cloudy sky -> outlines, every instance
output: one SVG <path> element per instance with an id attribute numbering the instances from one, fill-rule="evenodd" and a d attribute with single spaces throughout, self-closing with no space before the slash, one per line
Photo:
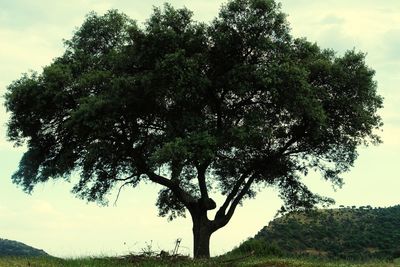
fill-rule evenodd
<path id="1" fill-rule="evenodd" d="M 175 238 L 183 238 L 181 253 L 192 253 L 191 219 L 181 219 L 171 222 L 157 216 L 157 211 L 154 205 L 159 186 L 144 183 L 135 189 L 123 190 L 116 206 L 102 207 L 76 199 L 69 191 L 73 185 L 57 181 L 38 186 L 32 195 L 27 195 L 11 183 L 10 177 L 17 167 L 24 148 L 14 148 L 5 137 L 7 116 L 5 109 L 1 104 L 0 109 L 0 238 L 18 240 L 42 249 L 55 256 L 112 255 L 137 251 L 151 243 L 155 250 L 172 250 Z M 380 112 L 385 124 L 381 133 L 384 143 L 377 147 L 359 148 L 360 155 L 353 169 L 345 175 L 345 186 L 336 192 L 316 175 L 308 176 L 306 181 L 313 190 L 336 199 L 337 205 L 357 205 L 388 206 L 400 204 L 400 179 L 398 169 L 400 157 L 400 92 L 398 88 L 400 81 L 400 0 L 377 1 L 373 0 L 282 0 L 282 9 L 288 16 L 293 35 L 317 42 L 322 47 L 335 49 L 340 56 L 346 49 L 356 49 L 367 53 L 367 64 L 375 69 L 379 92 L 384 98 L 384 109 Z M 70 38 L 75 28 L 81 25 L 86 14 L 92 10 L 101 13 L 114 7 L 140 22 L 148 18 L 153 5 L 159 6 L 166 1 L 112 0 L 62 0 L 58 1 L 42 0 L 0 0 L 0 95 L 4 95 L 7 85 L 29 70 L 39 71 L 63 52 L 62 40 Z M 230 224 L 212 235 L 211 248 L 213 256 L 225 252 L 254 234 L 270 221 L 281 204 L 274 190 L 266 190 L 237 210 Z M 170 2 L 176 7 L 185 6 L 194 11 L 195 20 L 208 22 L 216 15 L 223 0 L 176 0 Z M 110 197 L 112 204 L 115 194 Z"/>

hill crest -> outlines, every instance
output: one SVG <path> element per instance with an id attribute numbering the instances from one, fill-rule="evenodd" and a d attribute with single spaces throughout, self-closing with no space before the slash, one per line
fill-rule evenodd
<path id="1" fill-rule="evenodd" d="M 44 250 L 38 249 L 27 245 L 21 242 L 5 239 L 0 238 L 0 256 L 50 256 Z"/>
<path id="2" fill-rule="evenodd" d="M 386 208 L 373 208 L 369 206 L 357 207 L 341 207 L 337 209 L 327 209 L 292 212 L 281 217 L 275 219 L 262 229 L 252 238 L 241 244 L 236 250 L 240 252 L 249 252 L 254 251 L 258 254 L 307 255 L 349 259 L 380 258 L 395 258 L 400 257 L 400 205 Z"/>

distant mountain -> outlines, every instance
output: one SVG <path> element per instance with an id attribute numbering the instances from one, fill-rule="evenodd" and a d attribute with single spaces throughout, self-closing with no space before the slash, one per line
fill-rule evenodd
<path id="1" fill-rule="evenodd" d="M 232 252 L 251 252 L 259 254 L 292 255 L 309 255 L 351 259 L 380 258 L 400 258 L 400 205 L 387 208 L 373 208 L 369 206 L 359 207 L 343 207 L 336 209 L 327 209 L 304 212 L 293 212 L 272 221 L 254 237 L 244 242 Z"/>
<path id="2" fill-rule="evenodd" d="M 34 248 L 23 243 L 11 240 L 3 239 L 0 238 L 0 256 L 49 256 L 45 251 L 38 249 Z"/>

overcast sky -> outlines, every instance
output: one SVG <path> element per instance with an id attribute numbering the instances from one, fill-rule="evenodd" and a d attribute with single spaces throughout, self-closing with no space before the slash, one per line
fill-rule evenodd
<path id="1" fill-rule="evenodd" d="M 17 240 L 42 249 L 55 256 L 114 255 L 139 250 L 151 242 L 155 250 L 172 250 L 175 238 L 183 238 L 181 253 L 192 253 L 191 218 L 169 222 L 164 218 L 157 217 L 157 211 L 154 205 L 159 187 L 151 184 L 143 184 L 134 189 L 123 190 L 116 206 L 102 207 L 77 199 L 69 192 L 73 185 L 61 181 L 57 181 L 38 186 L 32 195 L 27 195 L 11 183 L 11 175 L 16 170 L 24 148 L 14 148 L 5 137 L 7 116 L 4 105 L 0 105 L 0 238 Z M 313 190 L 336 199 L 337 205 L 357 205 L 388 206 L 400 204 L 400 177 L 398 169 L 400 157 L 400 92 L 397 87 L 400 83 L 400 0 L 377 1 L 373 0 L 283 0 L 282 9 L 288 16 L 294 36 L 307 38 L 325 48 L 333 48 L 340 55 L 347 49 L 356 49 L 367 53 L 367 64 L 377 71 L 378 92 L 384 97 L 384 109 L 380 112 L 385 124 L 381 133 L 384 143 L 377 147 L 359 148 L 359 157 L 353 169 L 345 175 L 345 184 L 343 188 L 335 192 L 329 184 L 316 175 L 307 176 L 305 181 Z M 4 95 L 7 85 L 29 70 L 39 71 L 53 59 L 63 53 L 62 39 L 69 39 L 75 29 L 81 25 L 86 14 L 92 10 L 101 13 L 112 8 L 118 9 L 141 23 L 150 15 L 153 5 L 159 6 L 166 1 L 112 0 L 61 0 L 57 1 L 43 0 L 0 0 L 0 95 Z M 244 206 L 239 208 L 230 223 L 211 237 L 211 250 L 213 255 L 224 253 L 256 233 L 271 220 L 281 204 L 274 190 L 266 190 L 259 194 L 256 199 L 246 201 Z M 185 6 L 194 11 L 195 20 L 208 22 L 216 15 L 223 0 L 176 0 L 170 2 L 176 7 Z M 116 192 L 110 197 L 112 203 Z"/>

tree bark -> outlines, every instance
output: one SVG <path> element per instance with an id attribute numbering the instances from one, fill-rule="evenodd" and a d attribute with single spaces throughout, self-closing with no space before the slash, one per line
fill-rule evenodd
<path id="1" fill-rule="evenodd" d="M 207 217 L 207 210 L 204 209 L 199 212 L 192 213 L 193 229 L 193 255 L 195 259 L 202 258 L 210 258 L 210 251 L 209 247 L 211 234 L 213 233 L 209 219 Z"/>

